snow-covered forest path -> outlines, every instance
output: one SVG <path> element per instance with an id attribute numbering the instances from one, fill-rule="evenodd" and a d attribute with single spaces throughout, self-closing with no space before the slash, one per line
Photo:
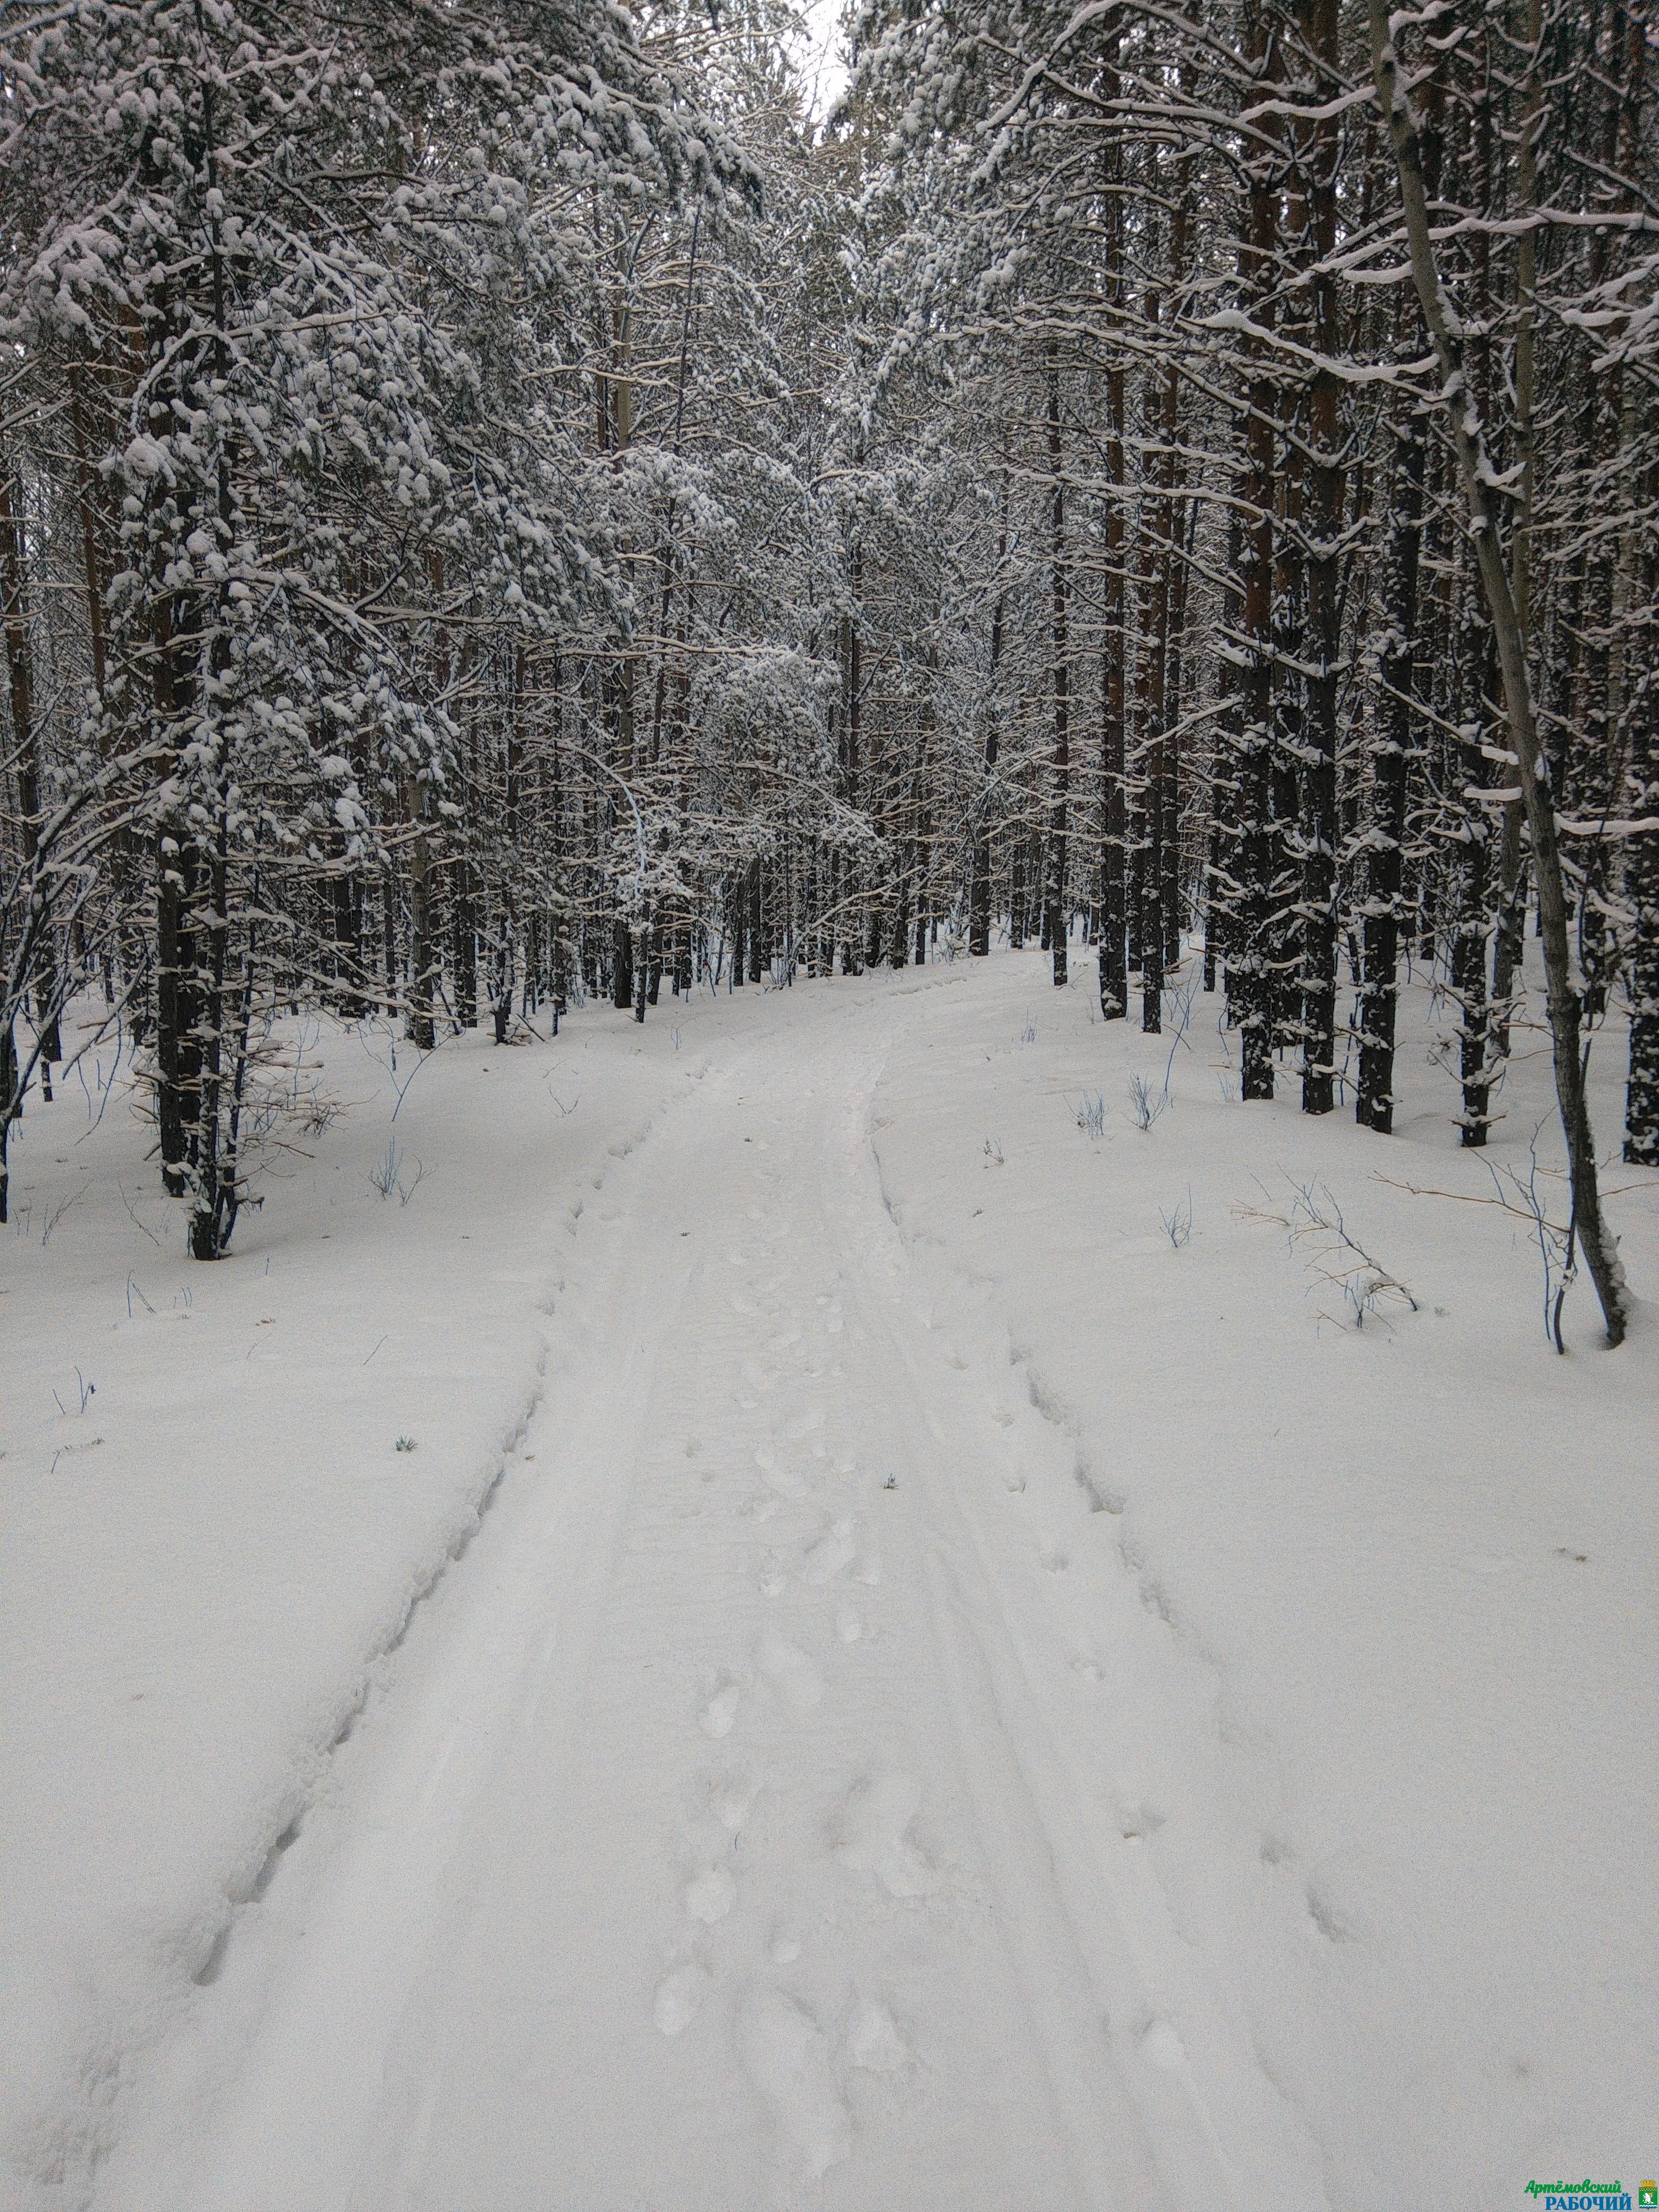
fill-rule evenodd
<path id="1" fill-rule="evenodd" d="M 1316 2204 L 1323 2198 L 1310 2142 L 1252 2057 L 1247 2034 L 1172 1929 L 1146 1855 L 1103 1814 L 1110 1778 L 1084 1775 L 1039 1685 L 1065 1662 L 1048 1644 L 1042 1570 L 991 1540 L 1023 1478 L 1018 1431 L 921 1288 L 884 1203 L 868 1133 L 875 1084 L 903 993 L 805 1024 L 781 1020 L 726 1055 L 589 1201 L 553 1317 L 547 1386 L 477 1540 L 423 1615 L 295 1846 L 272 1863 L 263 1911 L 219 1964 L 223 1997 L 263 2014 L 205 2138 L 178 2145 L 174 2203 L 205 2212 L 730 2212 L 793 2203 L 926 2212 Z M 211 2065 L 212 2002 L 174 2066 Z M 151 2203 L 163 2158 L 150 2138 L 132 2202 Z"/>

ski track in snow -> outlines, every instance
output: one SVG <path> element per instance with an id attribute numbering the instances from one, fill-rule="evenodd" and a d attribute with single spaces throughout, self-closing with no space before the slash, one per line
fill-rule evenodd
<path id="1" fill-rule="evenodd" d="M 957 1352 L 883 1201 L 868 1124 L 898 992 L 802 1030 L 746 1041 L 605 1182 L 556 1327 L 544 1392 L 477 1544 L 410 1637 L 391 1690 L 341 1751 L 326 1791 L 270 1875 L 258 1923 L 227 1948 L 217 1981 L 98 2192 L 100 2212 L 716 2212 L 805 2204 L 947 2212 L 1207 2212 L 1326 2203 L 1312 2142 L 1257 2064 L 1237 2004 L 1181 1941 L 1139 1839 L 1113 1814 L 1113 1776 L 1089 1774 L 1047 1684 L 1109 1698 L 1109 1674 L 1083 1687 L 1047 1596 L 1067 1560 L 1033 1525 L 1014 1546 L 1032 1428 L 1063 1445 L 1044 1413 L 1010 1417 L 1007 1384 Z M 214 2118 L 204 2138 L 165 2123 L 208 2081 Z M 253 2026 L 240 2060 L 216 2051 L 216 2002 Z"/>

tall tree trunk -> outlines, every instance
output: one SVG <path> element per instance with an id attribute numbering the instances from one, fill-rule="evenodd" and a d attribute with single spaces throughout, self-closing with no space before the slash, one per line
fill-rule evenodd
<path id="1" fill-rule="evenodd" d="M 1301 898 L 1303 930 L 1302 1020 L 1304 1050 L 1302 1109 L 1320 1115 L 1334 1109 L 1337 929 L 1336 903 L 1338 688 L 1340 647 L 1340 545 L 1345 498 L 1341 387 L 1333 368 L 1322 365 L 1313 374 L 1310 399 L 1312 448 L 1308 573 L 1309 655 Z M 1314 347 L 1324 363 L 1335 360 L 1340 343 L 1335 277 L 1328 265 L 1335 248 L 1340 141 L 1336 118 L 1325 115 L 1312 125 L 1308 227 L 1316 269 L 1312 277 Z M 1304 0 L 1305 35 L 1323 73 L 1316 94 L 1326 101 L 1341 89 L 1337 0 Z"/>
<path id="2" fill-rule="evenodd" d="M 42 871 L 40 837 L 41 811 L 39 741 L 28 626 L 27 558 L 21 477 L 15 485 L 0 460 L 0 630 L 3 633 L 20 815 L 19 830 L 23 866 L 31 882 L 21 928 L 26 940 L 22 988 L 33 983 L 36 1004 L 37 1057 L 44 1097 L 49 1103 L 52 1097 L 52 1067 L 62 1057 L 58 1033 L 59 978 L 54 949 L 50 876 Z"/>
<path id="3" fill-rule="evenodd" d="M 1241 1038 L 1241 1097 L 1246 1103 L 1273 1097 L 1273 988 L 1268 943 L 1273 860 L 1271 789 L 1273 678 L 1273 545 L 1275 383 L 1263 339 L 1250 342 L 1255 366 L 1249 387 L 1244 498 L 1246 514 L 1243 623 L 1245 656 L 1239 775 L 1239 941 L 1231 970 Z M 1273 154 L 1258 148 L 1249 162 L 1246 236 L 1239 256 L 1241 290 L 1249 310 L 1263 330 L 1272 328 L 1277 206 Z M 1257 0 L 1246 0 L 1248 55 L 1260 83 L 1271 83 L 1278 76 L 1276 41 Z"/>
<path id="4" fill-rule="evenodd" d="M 1126 374 L 1121 346 L 1114 343 L 1105 367 L 1107 492 L 1105 500 L 1101 655 L 1101 754 L 1102 800 L 1101 909 L 1097 957 L 1099 1000 L 1103 1019 L 1126 1018 L 1128 1003 L 1127 923 L 1127 836 L 1125 664 L 1126 540 L 1125 485 Z M 1109 315 L 1121 310 L 1123 295 L 1123 207 L 1119 185 L 1123 165 L 1120 132 L 1108 134 L 1102 210 L 1106 303 Z M 1115 66 L 1118 34 L 1115 21 L 1109 30 L 1103 93 L 1109 100 L 1117 98 L 1120 81 Z"/>
<path id="5" fill-rule="evenodd" d="M 1168 823 L 1166 708 L 1167 639 L 1170 569 L 1169 501 L 1162 495 L 1173 460 L 1163 434 L 1166 421 L 1156 380 L 1149 368 L 1146 378 L 1146 424 L 1149 447 L 1166 447 L 1164 453 L 1151 459 L 1143 491 L 1141 522 L 1143 607 L 1138 671 L 1139 718 L 1139 755 L 1144 794 L 1139 876 L 1139 945 L 1143 1033 L 1160 1033 L 1165 941 L 1164 898 L 1165 887 L 1164 842 Z M 1149 291 L 1145 302 L 1145 323 L 1155 333 L 1162 308 L 1158 294 Z"/>
<path id="6" fill-rule="evenodd" d="M 845 681 L 843 784 L 848 811 L 856 811 L 860 802 L 861 711 L 863 681 L 861 626 L 862 556 L 855 548 L 850 562 L 850 604 L 846 619 L 843 660 Z M 857 975 L 862 971 L 862 949 L 856 907 L 847 919 L 842 964 L 844 975 Z M 848 861 L 846 898 L 852 904 L 852 862 Z"/>
<path id="7" fill-rule="evenodd" d="M 1529 672 L 1489 489 L 1492 471 L 1480 422 L 1474 411 L 1463 356 L 1462 331 L 1443 288 L 1431 234 L 1416 121 L 1399 74 L 1385 0 L 1368 0 L 1373 69 L 1378 99 L 1390 133 L 1415 288 L 1437 353 L 1441 376 L 1439 399 L 1447 414 L 1462 482 L 1501 669 L 1511 742 L 1520 769 L 1537 879 L 1556 1089 L 1569 1158 L 1573 1225 L 1598 1294 L 1609 1347 L 1618 1347 L 1626 1334 L 1626 1285 L 1614 1238 L 1602 1215 L 1580 1050 L 1580 1008 L 1571 975 L 1566 907 L 1548 768 L 1539 746 Z"/>
<path id="8" fill-rule="evenodd" d="M 1630 1007 L 1629 1062 L 1623 1156 L 1628 1163 L 1659 1168 L 1659 828 L 1648 827 L 1628 838 L 1625 884 L 1633 914 L 1628 964 Z M 1639 690 L 1634 704 L 1625 793 L 1633 820 L 1659 823 L 1659 629 L 1650 613 L 1645 625 L 1647 648 Z M 1653 578 L 1650 575 L 1648 605 L 1651 610 Z"/>
<path id="9" fill-rule="evenodd" d="M 410 844 L 410 967 L 406 1025 L 408 1037 L 419 1051 L 428 1052 L 435 1048 L 434 1000 L 438 967 L 430 852 L 427 826 L 427 787 L 422 780 L 406 777 L 404 788 L 405 817 L 414 831 Z"/>
<path id="10" fill-rule="evenodd" d="M 478 942 L 481 918 L 476 897 L 477 870 L 465 848 L 453 860 L 450 871 L 455 1020 L 463 1031 L 476 1027 L 478 1008 Z"/>
<path id="11" fill-rule="evenodd" d="M 1402 398 L 1394 418 L 1388 529 L 1382 585 L 1384 629 L 1377 660 L 1380 696 L 1376 702 L 1371 764 L 1370 812 L 1366 842 L 1359 1066 L 1355 1112 L 1358 1123 L 1384 1135 L 1392 1132 L 1403 854 L 1409 762 L 1415 741 L 1415 646 L 1427 435 L 1424 416 L 1414 402 Z"/>
<path id="12" fill-rule="evenodd" d="M 1048 343 L 1048 453 L 1051 487 L 1051 567 L 1054 746 L 1052 791 L 1048 836 L 1048 875 L 1045 900 L 1047 931 L 1052 951 L 1054 984 L 1062 988 L 1067 981 L 1067 936 L 1065 902 L 1066 880 L 1070 769 L 1069 722 L 1069 581 L 1066 565 L 1064 459 L 1061 430 L 1060 371 L 1057 343 L 1052 339 Z"/>
<path id="13" fill-rule="evenodd" d="M 1005 466 L 998 547 L 998 591 L 994 608 L 990 634 L 983 760 L 984 781 L 980 796 L 975 830 L 969 951 L 975 957 L 989 954 L 992 914 L 992 854 L 991 834 L 992 798 L 999 749 L 1000 712 L 997 690 L 1003 647 L 1005 596 L 1001 582 L 1007 556 L 1010 487 L 1007 471 Z"/>

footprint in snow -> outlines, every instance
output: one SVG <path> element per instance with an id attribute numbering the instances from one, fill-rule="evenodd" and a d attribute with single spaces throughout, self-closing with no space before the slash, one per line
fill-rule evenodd
<path id="1" fill-rule="evenodd" d="M 850 2154 L 852 2122 L 835 2088 L 825 2038 L 814 2021 L 789 1996 L 774 1988 L 752 1990 L 743 2007 L 738 2022 L 738 2050 L 744 2071 L 771 2111 L 781 2160 L 800 2179 L 814 2182 Z"/>
<path id="2" fill-rule="evenodd" d="M 848 2029 L 847 2047 L 848 2062 L 854 2067 L 884 2075 L 897 2073 L 908 2063 L 912 2056 L 887 2008 L 878 2002 L 866 1998 L 858 2002 Z"/>
<path id="3" fill-rule="evenodd" d="M 855 1784 L 837 1816 L 831 1833 L 835 1856 L 848 1869 L 874 1876 L 896 1899 L 917 1898 L 931 1894 L 939 1886 L 939 1875 L 906 1833 L 921 1802 L 920 1788 L 911 1778 L 900 1771 L 890 1771 Z"/>
<path id="4" fill-rule="evenodd" d="M 693 1816 L 708 1815 L 726 1835 L 734 1837 L 741 1832 L 759 1795 L 762 1784 L 759 1778 L 742 1765 L 709 1769 L 696 1778 L 692 1801 Z"/>
<path id="5" fill-rule="evenodd" d="M 849 1646 L 860 1641 L 864 1632 L 864 1622 L 859 1608 L 850 1599 L 843 1598 L 837 1604 L 835 1617 L 835 1630 L 839 1643 Z"/>
<path id="6" fill-rule="evenodd" d="M 717 1741 L 731 1734 L 741 1700 L 741 1687 L 734 1683 L 727 1683 L 716 1691 L 699 1713 L 699 1724 L 706 1734 Z"/>
<path id="7" fill-rule="evenodd" d="M 1173 2072 L 1182 2067 L 1186 2058 L 1185 2048 L 1173 2025 L 1165 2018 L 1160 2017 L 1152 2021 L 1139 2039 L 1140 2053 L 1149 2063 L 1162 2071 Z"/>
<path id="8" fill-rule="evenodd" d="M 673 1969 L 659 1982 L 653 2002 L 653 2020 L 659 2032 L 669 2038 L 678 2035 L 695 2020 L 713 1983 L 708 1970 L 694 1963 Z"/>
<path id="9" fill-rule="evenodd" d="M 785 1425 L 783 1434 L 787 1440 L 799 1442 L 823 1425 L 826 1413 L 822 1406 L 813 1406 L 793 1416 Z"/>
<path id="10" fill-rule="evenodd" d="M 805 1495 L 810 1486 L 802 1473 L 786 1464 L 781 1464 L 774 1449 L 769 1445 L 761 1445 L 754 1453 L 755 1462 L 769 1487 L 780 1496 L 791 1501 L 798 1500 Z"/>
<path id="11" fill-rule="evenodd" d="M 755 1650 L 755 1663 L 784 1705 L 799 1717 L 815 1708 L 826 1694 L 823 1679 L 810 1657 L 798 1647 L 771 1633 L 760 1638 Z"/>
<path id="12" fill-rule="evenodd" d="M 726 1865 L 718 1864 L 702 1870 L 687 1884 L 684 1893 L 684 1908 L 693 1917 L 709 1926 L 727 1917 L 737 1901 L 736 1880 Z"/>
<path id="13" fill-rule="evenodd" d="M 837 1520 L 805 1555 L 805 1578 L 811 1586 L 821 1588 L 825 1586 L 858 1556 L 853 1520 L 845 1518 Z"/>

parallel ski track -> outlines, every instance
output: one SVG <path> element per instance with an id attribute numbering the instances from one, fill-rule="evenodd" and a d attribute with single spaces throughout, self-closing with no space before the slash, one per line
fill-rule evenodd
<path id="1" fill-rule="evenodd" d="M 1323 2203 L 1311 2147 L 1254 2060 L 1237 2010 L 1178 1937 L 1147 1854 L 1127 1849 L 1050 1686 L 1065 1674 L 1027 1547 L 1011 1543 L 1007 1434 L 991 1419 L 987 1380 L 961 1362 L 883 1200 L 869 1126 L 898 993 L 736 1047 L 589 1206 L 554 1324 L 546 1386 L 483 1532 L 397 1660 L 397 1671 L 258 1909 L 262 1922 L 203 1998 L 203 2049 L 221 2003 L 257 2026 L 204 2146 L 179 2145 L 166 2185 L 118 2159 L 100 2212 L 398 2212 L 441 2204 L 449 2212 L 728 2212 L 779 2203 L 960 2212 L 1245 2212 Z"/>

